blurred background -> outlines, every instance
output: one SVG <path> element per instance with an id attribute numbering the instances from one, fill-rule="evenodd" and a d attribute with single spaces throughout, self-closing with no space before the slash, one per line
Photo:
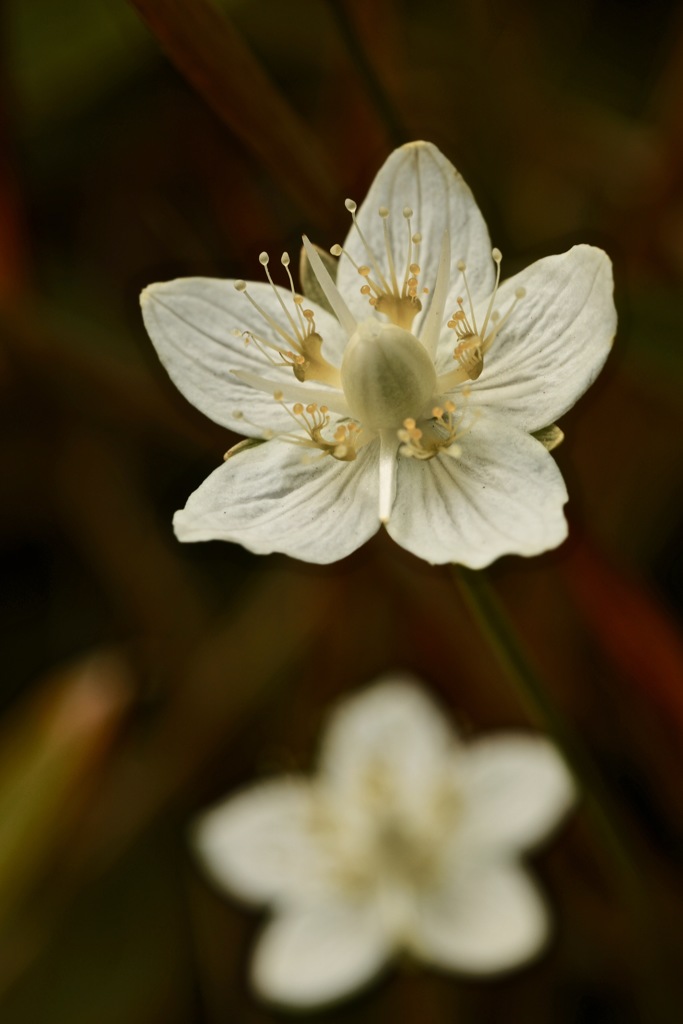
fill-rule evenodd
<path id="1" fill-rule="evenodd" d="M 562 422 L 567 440 L 555 453 L 570 488 L 571 538 L 560 550 L 531 561 L 506 557 L 487 574 L 563 714 L 583 736 L 617 810 L 648 914 L 636 915 L 585 812 L 533 859 L 558 921 L 554 941 L 541 962 L 498 981 L 475 982 L 426 971 L 394 972 L 346 1005 L 318 1014 L 320 1021 L 680 1022 L 683 891 L 683 642 L 678 631 L 683 586 L 683 7 L 671 0 L 453 0 L 241 0 L 100 0 L 5 0 L 0 6 L 0 476 L 2 681 L 0 693 L 0 1016 L 4 1024 L 268 1024 L 284 1016 L 256 1002 L 245 987 L 245 967 L 262 918 L 213 892 L 194 864 L 186 840 L 194 813 L 238 785 L 277 771 L 310 771 L 328 703 L 391 668 L 411 669 L 434 691 L 465 733 L 531 723 L 445 570 L 430 568 L 380 535 L 344 563 L 322 569 L 216 542 L 182 546 L 172 536 L 171 517 L 236 439 L 188 406 L 166 378 L 142 326 L 137 295 L 151 281 L 194 274 L 261 279 L 260 250 L 298 252 L 302 230 L 327 247 L 346 233 L 345 195 L 360 198 L 393 145 L 417 137 L 434 141 L 464 174 L 485 213 L 507 273 L 580 241 L 600 245 L 614 259 L 620 329 L 614 352 L 598 382 Z"/>

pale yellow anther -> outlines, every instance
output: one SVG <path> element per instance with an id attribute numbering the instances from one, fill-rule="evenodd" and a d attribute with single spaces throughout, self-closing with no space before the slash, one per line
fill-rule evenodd
<path id="1" fill-rule="evenodd" d="M 330 249 L 330 253 L 335 257 L 339 257 L 343 254 L 343 249 L 340 244 L 336 243 L 336 244 L 332 245 Z"/>
<path id="2" fill-rule="evenodd" d="M 239 279 L 234 281 L 234 288 L 239 292 L 245 292 L 247 288 L 247 282 L 241 279 Z"/>
<path id="3" fill-rule="evenodd" d="M 403 208 L 403 214 L 404 218 L 408 219 L 412 218 L 413 214 L 413 210 L 409 207 L 407 206 Z"/>
<path id="4" fill-rule="evenodd" d="M 515 296 L 517 299 L 521 299 L 525 297 L 526 295 L 526 289 L 522 287 L 518 287 L 515 292 Z"/>
<path id="5" fill-rule="evenodd" d="M 304 408 L 302 403 L 297 403 L 293 405 L 293 411 L 296 416 L 300 416 L 303 414 Z"/>
<path id="6" fill-rule="evenodd" d="M 348 197 L 345 201 L 345 208 L 351 213 L 355 213 L 357 209 L 357 203 Z"/>
<path id="7" fill-rule="evenodd" d="M 287 252 L 283 252 L 281 256 L 281 263 L 284 267 L 288 267 L 290 263 L 290 257 Z"/>
<path id="8" fill-rule="evenodd" d="M 264 251 L 260 253 L 259 257 L 259 261 L 262 266 L 267 266 L 269 262 L 269 257 L 268 253 Z"/>
<path id="9" fill-rule="evenodd" d="M 388 218 L 390 213 L 389 209 L 385 206 L 381 206 L 378 211 L 380 217 L 384 219 Z"/>
<path id="10" fill-rule="evenodd" d="M 461 272 L 465 271 L 467 268 L 466 262 L 462 259 L 458 261 L 456 265 L 458 270 Z"/>
<path id="11" fill-rule="evenodd" d="M 499 263 L 502 259 L 502 255 L 501 251 L 497 248 L 493 248 L 492 253 L 492 258 L 494 262 Z"/>
<path id="12" fill-rule="evenodd" d="M 279 390 L 276 390 L 273 394 L 274 399 L 280 403 L 283 399 L 283 392 Z"/>

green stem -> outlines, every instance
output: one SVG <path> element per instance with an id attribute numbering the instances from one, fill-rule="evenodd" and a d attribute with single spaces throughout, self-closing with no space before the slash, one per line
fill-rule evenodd
<path id="1" fill-rule="evenodd" d="M 648 986 L 642 993 L 647 1022 L 672 1020 L 671 1005 L 668 1000 L 656 948 L 657 930 L 643 884 L 644 873 L 634 861 L 622 816 L 605 786 L 598 770 L 580 738 L 554 702 L 550 689 L 544 684 L 530 663 L 505 612 L 483 573 L 453 566 L 452 572 L 459 591 L 527 712 L 547 730 L 561 751 L 581 790 L 584 807 L 612 868 L 625 904 L 630 908 L 634 935 L 639 941 L 643 972 L 647 974 Z"/>

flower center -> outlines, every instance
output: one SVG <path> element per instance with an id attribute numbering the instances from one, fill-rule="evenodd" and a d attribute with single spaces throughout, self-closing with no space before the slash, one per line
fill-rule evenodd
<path id="1" fill-rule="evenodd" d="M 390 322 L 407 330 L 423 306 L 417 294 L 420 269 L 417 259 L 422 236 L 419 232 L 413 233 L 412 228 L 413 210 L 407 206 L 402 211 L 407 227 L 404 265 L 396 266 L 393 255 L 389 227 L 390 210 L 384 206 L 379 208 L 378 215 L 382 219 L 386 268 L 386 273 L 382 267 L 382 263 L 368 242 L 356 218 L 357 203 L 348 198 L 345 204 L 352 217 L 354 226 L 365 250 L 367 263 L 359 265 L 341 245 L 335 244 L 330 250 L 333 255 L 339 257 L 343 252 L 354 266 L 364 282 L 360 289 L 362 295 L 366 296 L 371 307 L 386 316 Z"/>
<path id="2" fill-rule="evenodd" d="M 368 320 L 360 323 L 349 341 L 344 354 L 341 370 L 342 387 L 352 415 L 371 430 L 376 431 L 388 428 L 398 429 L 407 417 L 420 418 L 436 390 L 436 373 L 430 356 L 416 337 L 406 330 L 392 324 L 382 324 L 375 320 Z"/>
<path id="3" fill-rule="evenodd" d="M 506 312 L 502 317 L 494 307 L 500 281 L 500 267 L 503 254 L 495 247 L 492 251 L 492 258 L 496 266 L 496 277 L 494 287 L 488 303 L 483 322 L 478 326 L 472 297 L 467 277 L 467 267 L 464 260 L 458 260 L 457 268 L 462 275 L 469 311 L 465 311 L 465 298 L 457 297 L 457 308 L 447 322 L 447 326 L 453 330 L 458 341 L 452 356 L 458 365 L 457 369 L 439 378 L 439 387 L 445 391 L 463 382 L 477 380 L 484 369 L 484 356 L 491 347 L 498 333 L 512 313 L 516 305 L 526 294 L 525 288 L 516 288 L 514 299 Z"/>
<path id="4" fill-rule="evenodd" d="M 316 328 L 313 310 L 303 307 L 304 298 L 295 292 L 292 276 L 289 269 L 290 259 L 288 253 L 283 253 L 280 261 L 288 276 L 291 294 L 292 308 L 288 307 L 273 281 L 269 269 L 269 255 L 262 251 L 259 258 L 274 296 L 284 316 L 284 322 L 272 316 L 265 307 L 258 303 L 249 292 L 245 280 L 234 281 L 234 288 L 244 295 L 266 323 L 280 339 L 279 343 L 275 343 L 264 336 L 251 331 L 235 331 L 236 336 L 243 336 L 246 344 L 254 343 L 274 366 L 290 365 L 298 381 L 314 380 L 337 386 L 339 382 L 338 370 L 329 364 L 322 353 L 322 339 Z"/>

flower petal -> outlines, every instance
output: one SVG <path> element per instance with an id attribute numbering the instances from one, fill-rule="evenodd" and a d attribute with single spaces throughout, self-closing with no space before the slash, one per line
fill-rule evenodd
<path id="1" fill-rule="evenodd" d="M 261 393 L 234 376 L 233 370 L 249 371 L 262 376 L 265 372 L 273 381 L 273 390 L 296 381 L 291 365 L 277 365 L 278 353 L 271 351 L 275 363 L 271 363 L 254 341 L 246 344 L 241 332 L 249 331 L 286 350 L 293 349 L 257 311 L 245 295 L 235 290 L 233 281 L 198 277 L 180 279 L 148 286 L 140 296 L 144 321 L 159 356 L 175 385 L 190 402 L 216 422 L 247 436 L 261 436 L 269 430 L 278 431 L 291 429 L 291 420 L 286 411 L 274 401 L 271 394 Z M 262 282 L 248 284 L 248 292 L 270 317 L 285 329 L 290 325 L 273 289 Z M 335 318 L 317 306 L 314 311 L 316 327 L 321 335 L 335 338 L 333 352 L 341 346 L 335 335 L 343 333 Z M 294 306 L 290 294 L 279 288 L 278 293 L 293 314 Z M 316 389 L 333 390 L 315 381 Z M 246 419 L 236 416 L 241 411 Z"/>
<path id="2" fill-rule="evenodd" d="M 257 902 L 306 900 L 324 884 L 325 867 L 310 824 L 314 816 L 315 795 L 307 779 L 291 777 L 272 781 L 257 785 L 219 804 L 199 817 L 194 828 L 194 844 L 205 867 L 216 882 L 223 888 L 249 901 Z"/>
<path id="3" fill-rule="evenodd" d="M 292 1007 L 307 1008 L 330 1002 L 344 996 L 367 983 L 380 971 L 389 956 L 390 950 L 379 920 L 369 907 L 329 903 L 323 906 L 293 909 L 276 919 L 265 928 L 256 948 L 252 969 L 252 981 L 257 991 L 267 999 Z"/>
<path id="4" fill-rule="evenodd" d="M 530 432 L 543 428 L 566 412 L 592 383 L 606 360 L 616 331 L 617 318 L 614 304 L 611 262 L 603 250 L 587 245 L 577 245 L 563 255 L 546 257 L 502 284 L 496 304 L 502 315 L 514 300 L 515 290 L 523 286 L 526 291 L 487 354 L 483 374 L 472 386 L 472 404 L 492 406 L 510 416 L 519 427 Z"/>
<path id="5" fill-rule="evenodd" d="M 392 797 L 411 817 L 425 806 L 425 793 L 444 776 L 455 738 L 446 719 L 435 705 L 408 676 L 391 676 L 379 682 L 368 690 L 343 701 L 336 710 L 325 734 L 321 754 L 321 779 L 350 807 L 355 803 L 362 809 L 373 792 L 381 792 L 380 776 L 391 787 Z"/>
<path id="6" fill-rule="evenodd" d="M 241 452 L 214 471 L 190 497 L 184 510 L 177 512 L 174 518 L 175 531 L 180 541 L 225 540 L 239 543 L 255 553 L 264 554 L 276 551 L 310 562 L 325 564 L 345 557 L 369 539 L 378 529 L 377 443 L 371 443 L 360 450 L 354 462 L 343 462 L 291 442 L 276 438 L 254 448 Z"/>
<path id="7" fill-rule="evenodd" d="M 473 974 L 493 974 L 519 966 L 539 953 L 547 940 L 548 920 L 545 905 L 535 887 L 522 869 L 512 864 L 481 862 L 459 867 L 444 884 L 433 891 L 420 905 L 416 921 L 416 952 L 425 960 L 441 967 Z"/>
<path id="8" fill-rule="evenodd" d="M 567 499 L 567 492 L 559 470 L 540 442 L 490 412 L 479 418 L 461 441 L 461 455 L 457 459 L 442 455 L 427 461 L 403 458 L 399 462 L 396 500 L 386 529 L 395 541 L 418 556 L 432 563 L 456 562 L 474 568 L 482 568 L 504 554 L 534 555 L 559 545 L 566 536 L 567 528 L 562 508 Z"/>
<path id="9" fill-rule="evenodd" d="M 462 792 L 464 804 L 458 830 L 458 840 L 476 850 L 483 848 L 510 851 L 520 851 L 535 846 L 551 832 L 575 802 L 575 791 L 571 775 L 556 748 L 544 737 L 511 733 L 489 736 L 475 740 L 463 748 L 456 766 L 456 776 Z"/>
<path id="10" fill-rule="evenodd" d="M 487 295 L 493 286 L 494 273 L 488 229 L 469 188 L 452 164 L 433 144 L 414 141 L 394 151 L 380 169 L 356 215 L 358 223 L 379 266 L 386 277 L 389 273 L 384 234 L 385 221 L 378 213 L 381 206 L 389 209 L 386 221 L 390 233 L 392 257 L 399 283 L 403 280 L 407 262 L 409 231 L 403 211 L 406 206 L 412 209 L 411 230 L 422 234 L 418 255 L 412 257 L 420 266 L 419 285 L 430 289 L 429 295 L 420 297 L 424 307 L 410 328 L 417 334 L 429 308 L 436 280 L 445 227 L 450 230 L 452 279 L 460 287 L 461 275 L 455 268 L 460 259 L 467 261 L 470 286 L 474 295 Z M 372 313 L 366 297 L 359 294 L 363 281 L 348 258 L 341 255 L 337 284 L 353 314 L 361 321 Z M 357 264 L 371 266 L 372 277 L 376 277 L 371 260 L 357 230 L 352 227 L 343 246 Z M 447 300 L 446 311 L 450 316 L 450 304 Z"/>

